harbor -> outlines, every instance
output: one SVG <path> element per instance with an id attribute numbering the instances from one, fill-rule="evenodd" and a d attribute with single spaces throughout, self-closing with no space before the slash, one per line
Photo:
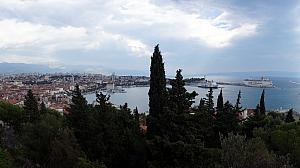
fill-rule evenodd
<path id="1" fill-rule="evenodd" d="M 259 101 L 259 97 L 263 88 L 266 92 L 266 107 L 273 110 L 280 109 L 287 109 L 292 108 L 296 111 L 300 111 L 300 107 L 299 103 L 300 99 L 300 93 L 299 91 L 300 85 L 294 84 L 289 81 L 292 80 L 296 82 L 300 82 L 300 79 L 278 78 L 272 78 L 273 85 L 277 87 L 270 88 L 252 87 L 246 86 L 242 81 L 246 78 L 226 77 L 220 77 L 210 76 L 206 79 L 212 81 L 223 81 L 221 82 L 215 82 L 218 84 L 218 88 L 214 89 L 214 97 L 215 101 L 222 87 L 225 101 L 235 102 L 240 89 L 242 93 L 241 103 L 244 108 L 255 108 Z M 131 87 L 122 87 L 127 93 L 115 93 L 111 94 L 110 100 L 115 106 L 123 105 L 126 101 L 131 109 L 138 107 L 139 111 L 142 112 L 148 111 L 148 96 L 149 86 L 145 85 L 141 86 L 132 85 Z M 194 105 L 196 105 L 199 103 L 200 99 L 206 96 L 208 88 L 198 87 L 197 83 L 195 79 L 186 79 L 186 88 L 189 92 L 196 91 L 199 95 L 196 97 Z M 96 99 L 95 92 L 90 94 L 85 95 L 88 101 L 91 103 Z"/>

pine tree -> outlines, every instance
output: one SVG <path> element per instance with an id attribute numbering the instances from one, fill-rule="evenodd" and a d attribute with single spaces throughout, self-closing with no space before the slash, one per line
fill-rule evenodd
<path id="1" fill-rule="evenodd" d="M 287 113 L 285 120 L 286 123 L 294 122 L 295 120 L 293 116 L 293 109 L 290 109 Z"/>
<path id="2" fill-rule="evenodd" d="M 100 110 L 100 112 L 106 112 L 111 105 L 110 101 L 109 103 L 110 95 L 106 95 L 101 92 L 99 93 L 97 93 L 96 96 L 96 100 L 99 104 Z M 126 105 L 126 109 L 128 105 L 127 106 L 127 102 L 125 105 Z"/>
<path id="3" fill-rule="evenodd" d="M 211 87 L 206 95 L 206 98 L 204 98 L 205 102 L 205 106 L 208 111 L 207 111 L 212 117 L 214 114 L 214 106 L 213 97 L 214 99 L 213 94 L 213 90 Z"/>
<path id="4" fill-rule="evenodd" d="M 265 95 L 265 91 L 263 88 L 263 91 L 261 95 L 259 107 L 261 116 L 262 115 L 265 115 L 266 111 L 265 106 L 265 99 L 264 101 L 265 97 L 264 99 Z"/>
<path id="5" fill-rule="evenodd" d="M 42 100 L 42 103 L 40 105 L 40 114 L 45 114 L 47 111 L 47 109 L 45 104 Z"/>
<path id="6" fill-rule="evenodd" d="M 256 128 L 264 127 L 267 123 L 266 116 L 264 113 L 261 113 L 261 108 L 259 104 L 257 104 L 254 115 L 252 115 L 248 116 L 245 122 L 243 123 L 244 127 L 244 132 L 248 139 L 249 138 L 253 138 L 253 129 Z"/>
<path id="7" fill-rule="evenodd" d="M 39 117 L 39 113 L 38 104 L 37 100 L 33 94 L 32 90 L 28 90 L 27 95 L 25 97 L 24 106 L 25 118 L 26 122 L 35 122 Z"/>
<path id="8" fill-rule="evenodd" d="M 222 88 L 218 96 L 217 103 L 217 109 L 218 113 L 222 112 L 222 111 L 224 107 L 223 99 Z"/>
<path id="9" fill-rule="evenodd" d="M 238 128 L 238 121 L 239 123 L 237 116 L 236 118 L 235 107 L 231 104 L 228 102 L 230 101 L 226 101 L 224 105 L 223 111 L 217 119 L 216 123 L 218 131 L 224 135 L 225 135 L 226 137 L 229 132 L 233 132 L 236 133 Z"/>
<path id="10" fill-rule="evenodd" d="M 164 66 L 162 56 L 159 49 L 159 45 L 156 45 L 153 55 L 151 58 L 150 75 L 150 88 L 148 93 L 149 97 L 149 119 L 147 123 L 148 123 L 148 133 L 151 134 L 157 133 L 157 128 L 159 116 L 162 114 L 166 105 L 167 96 L 166 93 L 166 82 Z"/>
<path id="11" fill-rule="evenodd" d="M 199 102 L 198 109 L 199 112 L 201 112 L 205 111 L 205 99 L 201 98 Z"/>
<path id="12" fill-rule="evenodd" d="M 171 87 L 172 88 L 168 89 L 168 95 L 170 100 L 169 104 L 169 108 L 174 111 L 178 113 L 176 114 L 182 114 L 188 111 L 191 106 L 194 102 L 194 99 L 198 94 L 194 91 L 190 93 L 185 89 L 185 83 L 181 74 L 182 70 L 180 69 L 178 70 L 177 70 L 175 79 L 174 79 L 170 81 Z"/>
<path id="13" fill-rule="evenodd" d="M 74 90 L 72 93 L 72 97 L 70 107 L 70 113 L 68 116 L 69 121 L 70 123 L 74 128 L 81 129 L 84 124 L 86 117 L 88 109 L 88 107 L 87 102 L 85 98 L 81 93 L 81 89 L 80 91 L 79 85 L 76 85 Z"/>

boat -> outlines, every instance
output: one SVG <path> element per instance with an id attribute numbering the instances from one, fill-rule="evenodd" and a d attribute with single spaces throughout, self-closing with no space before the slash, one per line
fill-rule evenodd
<path id="1" fill-rule="evenodd" d="M 268 88 L 270 88 L 274 87 L 273 82 L 268 78 L 262 77 L 259 79 L 245 79 L 243 82 L 245 86 L 252 87 Z"/>
<path id="2" fill-rule="evenodd" d="M 205 79 L 205 77 L 203 78 L 201 78 L 197 84 L 198 87 L 203 88 L 210 88 L 217 89 L 219 87 L 217 83 L 212 80 L 212 81 Z"/>

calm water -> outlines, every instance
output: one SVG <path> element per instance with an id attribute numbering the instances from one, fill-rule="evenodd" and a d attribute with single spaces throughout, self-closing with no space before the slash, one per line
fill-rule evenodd
<path id="1" fill-rule="evenodd" d="M 275 109 L 284 108 L 282 109 L 294 108 L 298 112 L 300 112 L 300 78 L 271 78 L 271 79 L 276 87 L 274 88 L 269 88 L 265 89 L 265 98 L 266 108 L 270 110 Z M 118 105 L 124 104 L 126 102 L 128 103 L 130 108 L 138 107 L 140 112 L 148 111 L 148 93 L 149 87 L 135 87 L 131 88 L 125 88 L 127 93 L 112 94 L 110 100 L 113 104 Z M 237 86 L 221 85 L 223 88 L 223 93 L 224 101 L 229 100 L 233 105 L 236 101 L 238 92 L 240 89 L 242 93 L 241 103 L 243 107 L 251 108 L 255 108 L 257 103 L 259 103 L 259 101 L 262 90 L 261 88 L 257 88 Z M 207 94 L 208 89 L 201 88 L 189 86 L 185 86 L 188 91 L 195 91 L 199 94 L 195 100 L 195 104 L 198 104 L 201 98 Z M 226 77 L 217 76 L 213 77 L 208 77 L 208 79 L 218 81 L 240 81 L 244 80 L 240 78 Z M 90 94 L 85 96 L 90 104 L 95 100 L 95 94 Z M 214 94 L 215 104 L 218 95 L 221 89 L 214 89 Z M 291 81 L 297 82 L 293 84 Z"/>

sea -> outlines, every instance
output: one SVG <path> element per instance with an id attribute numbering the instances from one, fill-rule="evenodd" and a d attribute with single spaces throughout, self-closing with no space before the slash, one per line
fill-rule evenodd
<path id="1" fill-rule="evenodd" d="M 265 104 L 267 110 L 280 110 L 293 109 L 297 112 L 300 112 L 300 78 L 276 77 L 270 77 L 275 87 L 273 88 L 265 88 Z M 221 88 L 217 89 L 213 89 L 213 93 L 215 105 L 219 92 L 222 87 L 223 93 L 224 102 L 228 100 L 233 104 L 237 103 L 236 102 L 239 90 L 241 91 L 241 105 L 245 108 L 255 108 L 259 102 L 260 98 L 263 88 L 247 87 L 243 86 L 223 85 L 219 85 Z M 123 105 L 126 101 L 131 109 L 138 108 L 139 112 L 147 112 L 149 108 L 148 105 L 148 95 L 149 87 L 132 87 L 128 88 L 124 88 L 126 91 L 126 93 L 115 93 L 110 95 L 110 101 L 116 106 Z M 242 82 L 244 78 L 239 77 L 223 76 L 210 76 L 205 78 L 209 80 L 213 80 L 217 82 Z M 195 86 L 186 86 L 186 89 L 191 92 L 191 91 L 195 91 L 199 94 L 195 99 L 194 105 L 198 105 L 201 98 L 205 97 L 209 89 L 204 88 L 200 88 Z M 95 93 L 84 95 L 89 103 L 93 103 L 96 99 Z"/>

